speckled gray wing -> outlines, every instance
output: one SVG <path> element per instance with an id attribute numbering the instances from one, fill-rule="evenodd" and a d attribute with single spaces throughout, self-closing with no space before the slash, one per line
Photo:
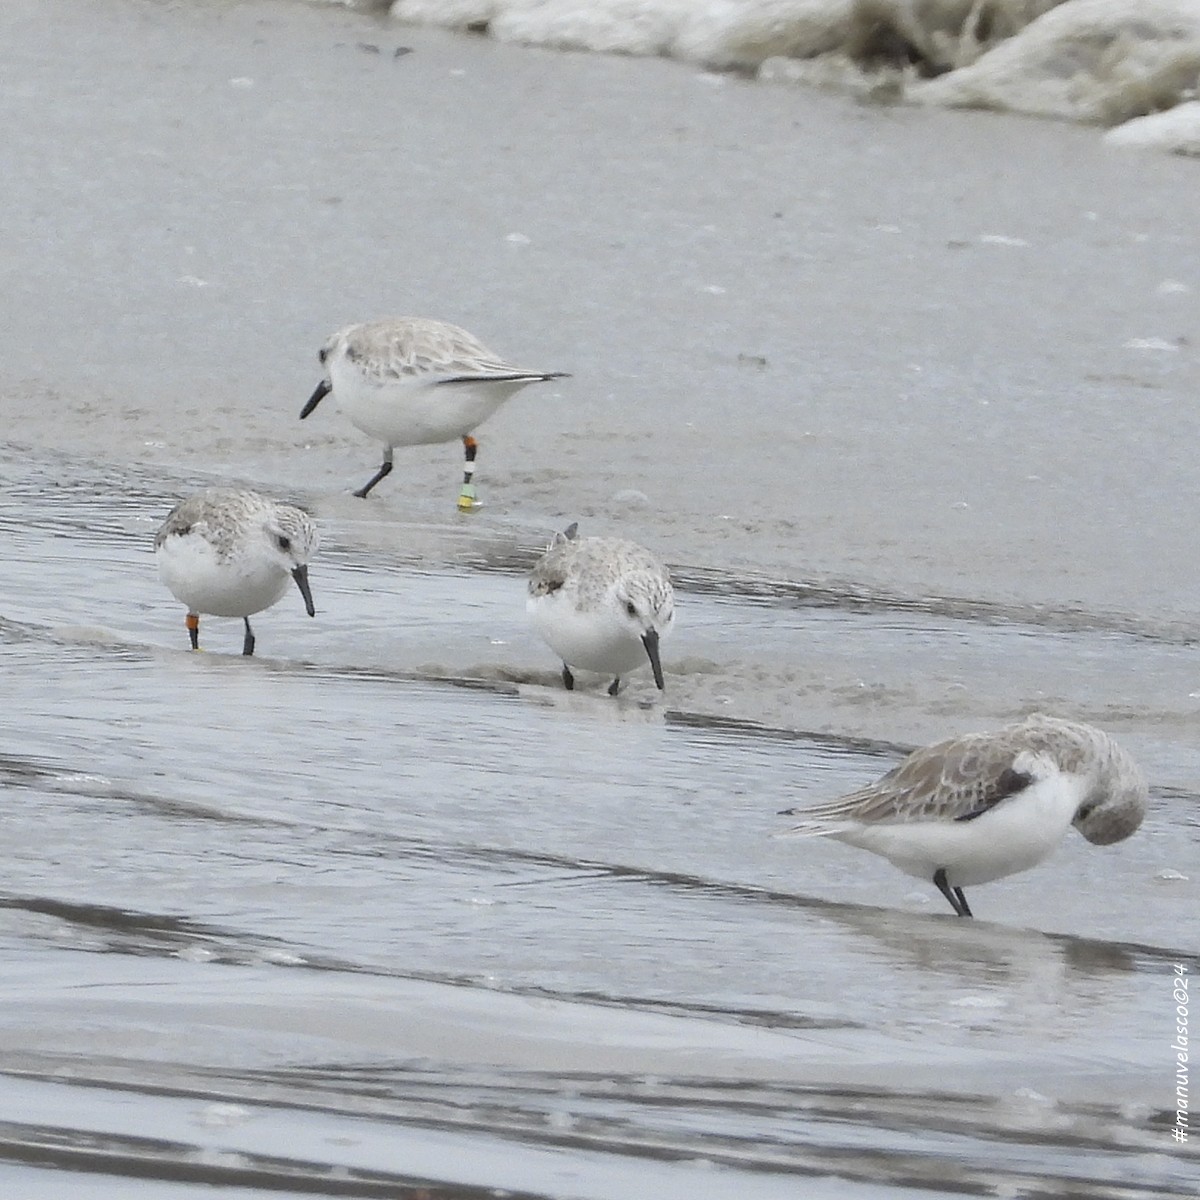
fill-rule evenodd
<path id="1" fill-rule="evenodd" d="M 804 818 L 796 832 L 827 832 L 830 826 L 844 826 L 850 823 L 889 824 L 937 820 L 971 821 L 1029 786 L 1036 776 L 1026 765 L 1015 766 L 1018 756 L 1028 749 L 1018 738 L 976 733 L 917 750 L 873 784 L 825 804 L 790 810 L 786 814 Z"/>
<path id="2" fill-rule="evenodd" d="M 524 370 L 497 356 L 466 330 L 448 323 L 422 318 L 396 318 L 367 323 L 344 331 L 346 357 L 367 372 L 399 378 L 425 377 L 439 383 L 467 382 L 483 379 L 506 380 L 555 378 L 560 374 Z"/>
<path id="3" fill-rule="evenodd" d="M 195 525 L 203 521 L 206 509 L 206 501 L 203 494 L 196 494 L 178 503 L 171 511 L 155 536 L 154 547 L 159 548 L 172 535 L 183 535 L 191 532 Z"/>
<path id="4" fill-rule="evenodd" d="M 154 545 L 157 550 L 169 537 L 198 532 L 208 540 L 222 557 L 228 555 L 236 541 L 240 524 L 252 512 L 262 507 L 262 501 L 253 493 L 229 489 L 206 489 L 183 500 L 171 511 L 156 535 Z"/>
<path id="5" fill-rule="evenodd" d="M 565 584 L 579 550 L 580 543 L 575 537 L 576 526 L 572 525 L 565 533 L 556 534 L 553 542 L 544 555 L 537 561 L 532 569 L 529 584 L 529 594 L 535 597 L 547 595 L 556 591 Z"/>

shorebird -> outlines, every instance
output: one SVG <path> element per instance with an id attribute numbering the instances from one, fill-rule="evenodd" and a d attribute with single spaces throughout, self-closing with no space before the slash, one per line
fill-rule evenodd
<path id="1" fill-rule="evenodd" d="M 963 889 L 1029 869 L 1048 857 L 1072 825 L 1092 844 L 1107 845 L 1130 837 L 1141 824 L 1146 808 L 1148 786 L 1135 763 L 1106 733 L 1088 725 L 1035 714 L 995 732 L 968 734 L 914 751 L 879 780 L 845 796 L 813 807 L 788 809 L 782 814 L 802 818 L 791 835 L 832 837 L 880 855 L 911 876 L 933 882 L 960 917 L 972 915 Z"/>
<path id="2" fill-rule="evenodd" d="M 173 509 L 155 537 L 155 552 L 160 576 L 173 595 L 188 608 L 186 623 L 192 649 L 199 649 L 199 614 L 243 618 L 245 628 L 243 654 L 252 656 L 256 642 L 248 617 L 277 603 L 292 578 L 302 594 L 308 616 L 316 615 L 309 586 L 307 564 L 318 545 L 318 533 L 312 519 L 299 508 L 278 503 L 251 490 L 210 488 L 185 499 Z"/>
<path id="3" fill-rule="evenodd" d="M 461 439 L 465 455 L 464 477 L 457 503 L 462 512 L 478 507 L 474 479 L 478 445 L 472 432 L 518 391 L 532 383 L 567 377 L 566 372 L 529 370 L 515 366 L 491 352 L 468 332 L 452 324 L 424 318 L 388 318 L 347 327 L 333 334 L 317 355 L 327 373 L 302 409 L 299 417 L 305 420 L 331 391 L 341 409 L 358 429 L 385 444 L 382 466 L 354 495 L 364 497 L 392 471 L 394 447 L 440 443 Z"/>
<path id="4" fill-rule="evenodd" d="M 571 667 L 614 675 L 608 694 L 617 695 L 621 674 L 649 661 L 657 688 L 665 689 L 659 654 L 660 640 L 668 635 L 674 623 L 674 597 L 668 571 L 651 553 L 637 543 L 619 538 L 578 537 L 576 524 L 557 535 L 531 572 L 527 608 L 537 631 L 563 661 L 562 678 L 568 691 L 576 685 Z"/>

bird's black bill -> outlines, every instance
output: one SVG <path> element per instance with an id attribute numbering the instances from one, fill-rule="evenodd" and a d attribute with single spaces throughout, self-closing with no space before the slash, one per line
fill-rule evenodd
<path id="1" fill-rule="evenodd" d="M 304 600 L 307 614 L 311 617 L 315 616 L 315 609 L 309 585 L 307 565 L 300 565 L 293 569 L 292 574 Z"/>
<path id="2" fill-rule="evenodd" d="M 652 629 L 643 636 L 642 640 L 652 667 L 655 684 L 659 690 L 665 690 L 664 680 L 659 653 L 659 635 L 657 631 Z"/>
<path id="3" fill-rule="evenodd" d="M 311 414 L 320 402 L 332 389 L 331 383 L 327 380 L 322 380 L 302 409 L 300 413 L 300 419 L 304 419 Z"/>

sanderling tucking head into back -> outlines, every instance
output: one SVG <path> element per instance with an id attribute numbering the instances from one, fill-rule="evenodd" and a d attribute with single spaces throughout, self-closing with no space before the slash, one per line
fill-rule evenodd
<path id="1" fill-rule="evenodd" d="M 657 688 L 665 689 L 659 654 L 660 640 L 668 635 L 674 623 L 674 597 L 668 570 L 650 552 L 634 542 L 621 539 L 578 536 L 575 524 L 556 536 L 531 572 L 527 609 L 539 634 L 564 662 L 562 676 L 568 691 L 575 687 L 571 667 L 615 675 L 608 694 L 617 695 L 621 674 L 649 661 Z"/>
<path id="2" fill-rule="evenodd" d="M 364 497 L 392 471 L 394 447 L 462 440 L 466 466 L 457 508 L 466 512 L 478 506 L 473 478 L 478 444 L 470 434 L 518 391 L 531 383 L 567 377 L 566 372 L 526 370 L 493 354 L 468 332 L 450 323 L 421 318 L 389 318 L 347 327 L 333 334 L 318 354 L 327 374 L 299 413 L 306 419 L 329 392 L 356 428 L 385 444 L 381 468 L 354 495 Z"/>
<path id="3" fill-rule="evenodd" d="M 155 553 L 161 578 L 174 596 L 188 607 L 186 623 L 193 651 L 199 648 L 199 614 L 244 618 L 245 630 L 243 655 L 253 655 L 255 640 L 248 617 L 277 603 L 292 578 L 300 590 L 309 616 L 316 615 L 308 580 L 307 564 L 318 545 L 318 532 L 312 519 L 299 508 L 278 503 L 251 490 L 208 488 L 184 500 L 173 509 L 155 537 Z"/>
<path id="4" fill-rule="evenodd" d="M 1092 844 L 1105 845 L 1130 837 L 1142 822 L 1147 804 L 1147 784 L 1132 758 L 1105 733 L 1088 725 L 1036 714 L 991 733 L 969 734 L 916 750 L 876 782 L 840 798 L 813 807 L 789 809 L 782 814 L 802 818 L 802 823 L 782 836 L 828 836 L 881 855 L 907 874 L 935 883 L 959 916 L 972 916 L 962 888 L 992 881 L 1030 868 L 1049 856 L 1072 824 Z"/>

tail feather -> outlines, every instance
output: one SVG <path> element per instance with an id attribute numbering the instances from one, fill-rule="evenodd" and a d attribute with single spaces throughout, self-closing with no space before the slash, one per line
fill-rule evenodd
<path id="1" fill-rule="evenodd" d="M 810 819 L 771 835 L 778 838 L 819 837 L 834 837 L 851 832 L 857 827 L 857 823 L 845 820 L 837 821 Z"/>
<path id="2" fill-rule="evenodd" d="M 863 806 L 878 797 L 878 787 L 873 784 L 833 799 L 806 806 L 799 806 L 780 811 L 778 815 L 800 817 L 804 824 L 818 826 L 825 830 L 832 826 L 852 827 L 860 822 Z"/>
<path id="3" fill-rule="evenodd" d="M 515 370 L 498 372 L 484 372 L 446 377 L 437 381 L 439 385 L 449 385 L 463 383 L 496 382 L 537 382 L 570 377 L 568 372 L 543 372 Z"/>

